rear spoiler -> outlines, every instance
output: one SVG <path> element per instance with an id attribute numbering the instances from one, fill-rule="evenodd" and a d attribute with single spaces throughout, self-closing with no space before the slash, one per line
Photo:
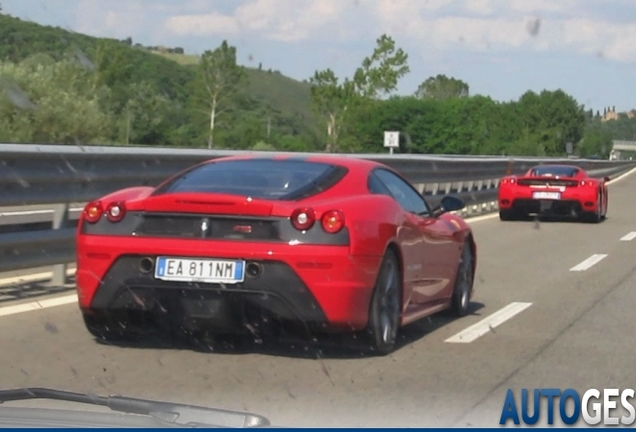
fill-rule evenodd
<path id="1" fill-rule="evenodd" d="M 529 177 L 519 177 L 515 180 L 517 184 L 523 186 L 554 186 L 577 187 L 579 184 L 579 180 L 574 179 L 570 178 L 563 178 L 547 177 L 543 176 L 537 177 L 527 176 Z"/>

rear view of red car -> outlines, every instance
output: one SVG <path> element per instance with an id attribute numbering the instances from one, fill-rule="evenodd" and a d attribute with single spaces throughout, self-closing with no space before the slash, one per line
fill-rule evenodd
<path id="1" fill-rule="evenodd" d="M 597 223 L 606 217 L 608 204 L 608 191 L 606 183 L 610 178 L 599 179 L 591 177 L 582 169 L 576 166 L 566 165 L 540 165 L 532 168 L 522 176 L 507 176 L 502 179 L 499 186 L 498 199 L 500 219 L 505 221 L 523 218 L 531 214 L 536 214 L 545 216 L 572 217 L 582 220 Z"/>
<path id="2" fill-rule="evenodd" d="M 476 248 L 471 229 L 461 217 L 450 213 L 464 207 L 464 202 L 449 195 L 434 207 L 395 170 L 374 162 L 335 156 L 290 156 L 260 157 L 248 156 L 215 159 L 190 168 L 155 187 L 139 187 L 120 190 L 89 203 L 80 217 L 77 239 L 77 284 L 79 303 L 88 331 L 106 340 L 143 336 L 147 328 L 158 328 L 161 333 L 183 329 L 189 334 L 231 335 L 238 333 L 277 337 L 282 327 L 295 327 L 308 332 L 366 332 L 369 347 L 382 354 L 394 350 L 399 327 L 447 309 L 462 317 L 468 313 L 476 265 Z"/>

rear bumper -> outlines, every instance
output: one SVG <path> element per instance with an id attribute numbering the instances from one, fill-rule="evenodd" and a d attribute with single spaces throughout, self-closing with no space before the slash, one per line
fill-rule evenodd
<path id="1" fill-rule="evenodd" d="M 106 313 L 110 311 L 138 311 L 164 313 L 179 313 L 209 322 L 218 327 L 230 327 L 240 323 L 246 307 L 263 311 L 277 319 L 288 321 L 300 321 L 311 328 L 359 330 L 366 326 L 371 295 L 381 257 L 350 257 L 348 247 L 328 246 L 253 244 L 191 240 L 139 239 L 79 235 L 78 240 L 78 252 L 77 285 L 80 307 L 85 313 Z M 167 281 L 154 279 L 154 270 L 145 274 L 139 264 L 142 258 L 154 258 L 159 255 L 242 259 L 259 265 L 262 272 L 256 277 L 246 275 L 244 283 L 227 285 Z"/>
<path id="2" fill-rule="evenodd" d="M 562 215 L 577 215 L 586 212 L 595 212 L 599 204 L 595 191 L 569 191 L 563 192 L 560 199 L 551 200 L 549 199 L 532 199 L 532 191 L 516 192 L 508 191 L 510 192 L 500 192 L 498 198 L 499 210 L 511 210 L 523 213 L 536 213 Z"/>

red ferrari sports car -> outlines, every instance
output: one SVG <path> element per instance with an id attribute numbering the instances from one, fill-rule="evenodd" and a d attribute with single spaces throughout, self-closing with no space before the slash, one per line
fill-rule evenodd
<path id="1" fill-rule="evenodd" d="M 466 315 L 473 290 L 473 280 L 476 263 L 476 247 L 470 227 L 459 217 L 451 213 L 465 206 L 457 197 L 447 196 L 434 209 L 414 187 L 393 169 L 378 163 L 349 157 L 327 156 L 249 156 L 212 159 L 181 172 L 156 187 L 136 187 L 117 191 L 88 204 L 80 217 L 77 238 L 77 285 L 79 305 L 89 332 L 104 339 L 143 335 L 148 326 L 161 329 L 160 323 L 215 335 L 260 331 L 264 322 L 275 323 L 278 329 L 289 323 L 301 323 L 304 332 L 361 331 L 375 351 L 385 354 L 394 350 L 398 327 L 449 308 L 459 316 Z"/>
<path id="2" fill-rule="evenodd" d="M 540 165 L 532 168 L 523 176 L 505 176 L 500 182 L 498 193 L 499 214 L 501 220 L 510 220 L 526 217 L 531 214 L 558 216 L 570 216 L 596 223 L 606 217 L 608 204 L 608 189 L 606 185 L 609 178 L 600 179 L 592 178 L 582 169 L 576 166 L 564 165 Z"/>

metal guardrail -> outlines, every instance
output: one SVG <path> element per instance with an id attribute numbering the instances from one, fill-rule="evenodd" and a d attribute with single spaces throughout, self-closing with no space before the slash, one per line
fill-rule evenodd
<path id="1" fill-rule="evenodd" d="M 51 223 L 50 229 L 33 231 L 29 227 L 34 221 L 32 215 L 21 230 L 0 234 L 0 272 L 12 270 L 54 265 L 54 283 L 64 283 L 66 278 L 66 264 L 73 262 L 75 255 L 75 229 L 73 225 L 78 213 L 77 207 L 100 196 L 125 187 L 146 185 L 153 186 L 179 171 L 202 161 L 230 155 L 268 152 L 201 150 L 170 148 L 35 145 L 29 144 L 0 144 L 0 207 L 46 205 L 53 210 L 41 212 L 42 217 L 34 220 Z M 467 205 L 462 215 L 496 211 L 496 199 L 499 180 L 503 175 L 520 174 L 540 163 L 565 163 L 579 166 L 595 177 L 614 176 L 636 167 L 636 162 L 533 157 L 523 158 L 485 156 L 348 154 L 343 156 L 368 159 L 383 163 L 399 171 L 424 194 L 433 206 L 445 195 L 452 194 L 464 199 Z M 6 215 L 0 209 L 0 228 Z M 312 153 L 289 153 L 297 157 Z M 20 217 L 13 216 L 13 226 Z"/>

